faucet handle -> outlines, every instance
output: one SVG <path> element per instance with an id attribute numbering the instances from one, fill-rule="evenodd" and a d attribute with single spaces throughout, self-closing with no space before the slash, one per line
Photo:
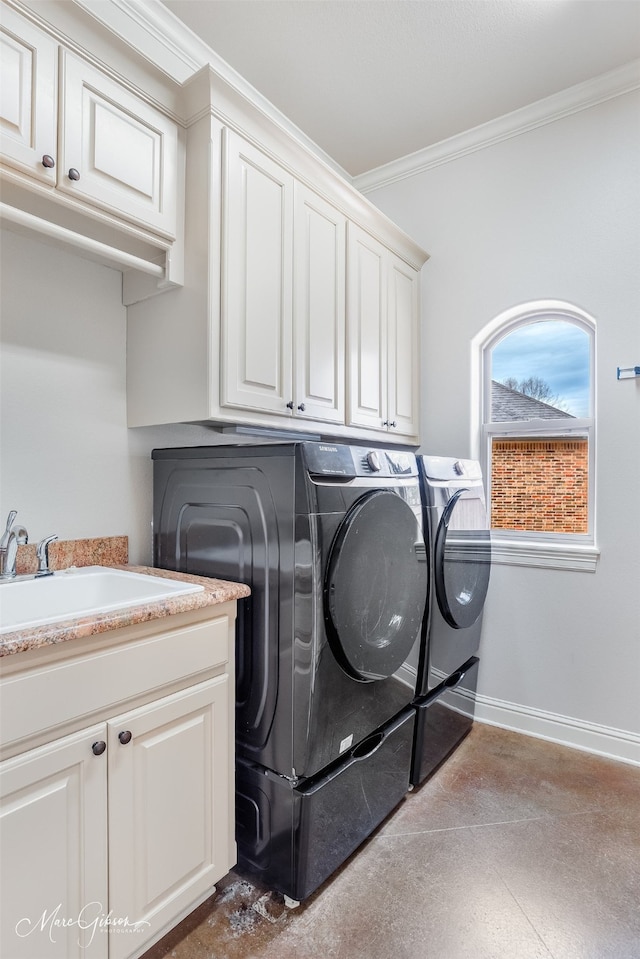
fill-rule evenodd
<path id="1" fill-rule="evenodd" d="M 39 563 L 37 571 L 35 575 L 37 577 L 52 575 L 54 573 L 49 568 L 49 547 L 50 543 L 58 539 L 58 535 L 54 534 L 44 538 L 38 543 L 36 549 L 36 555 Z"/>
<path id="2" fill-rule="evenodd" d="M 14 521 L 17 515 L 17 510 L 10 510 L 7 520 L 6 524 L 6 528 L 5 532 L 8 534 L 11 530 Z"/>

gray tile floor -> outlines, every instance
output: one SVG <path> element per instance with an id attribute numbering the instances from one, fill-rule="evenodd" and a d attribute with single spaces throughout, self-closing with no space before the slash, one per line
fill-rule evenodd
<path id="1" fill-rule="evenodd" d="M 640 769 L 492 727 L 476 724 L 468 738 L 427 783 L 412 792 L 349 861 L 297 910 L 290 910 L 254 879 L 234 870 L 220 883 L 216 894 L 145 955 L 144 959 L 472 959 L 640 959 Z"/>

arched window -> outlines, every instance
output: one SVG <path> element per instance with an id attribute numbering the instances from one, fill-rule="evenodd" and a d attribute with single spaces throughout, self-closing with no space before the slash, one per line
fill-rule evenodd
<path id="1" fill-rule="evenodd" d="M 479 363 L 480 456 L 486 478 L 492 535 L 498 560 L 538 565 L 593 569 L 595 565 L 595 392 L 595 320 L 580 309 L 556 300 L 526 304 L 500 315 L 476 338 L 476 358 Z"/>

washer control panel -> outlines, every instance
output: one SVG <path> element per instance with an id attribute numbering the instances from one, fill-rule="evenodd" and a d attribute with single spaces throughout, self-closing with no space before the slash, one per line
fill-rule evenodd
<path id="1" fill-rule="evenodd" d="M 417 463 L 415 455 L 411 452 L 389 449 L 377 449 L 320 442 L 309 442 L 304 444 L 305 462 L 310 475 L 339 478 L 346 480 L 358 477 L 371 476 L 385 478 L 417 476 Z"/>

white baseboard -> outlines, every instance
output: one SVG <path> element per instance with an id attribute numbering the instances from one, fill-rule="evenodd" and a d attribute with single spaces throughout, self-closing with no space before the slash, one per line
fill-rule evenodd
<path id="1" fill-rule="evenodd" d="M 456 689 L 447 692 L 448 705 L 467 715 L 473 710 L 476 722 L 499 727 L 636 766 L 640 766 L 640 735 L 615 728 L 579 720 L 570 717 L 476 694 L 475 711 L 469 701 L 472 696 L 465 690 Z M 417 677 L 415 668 L 405 662 L 395 675 L 409 686 L 415 688 Z"/>
<path id="2" fill-rule="evenodd" d="M 640 766 L 640 735 L 601 725 L 581 721 L 565 716 L 531 708 L 477 694 L 474 720 L 599 755 L 625 763 Z"/>

